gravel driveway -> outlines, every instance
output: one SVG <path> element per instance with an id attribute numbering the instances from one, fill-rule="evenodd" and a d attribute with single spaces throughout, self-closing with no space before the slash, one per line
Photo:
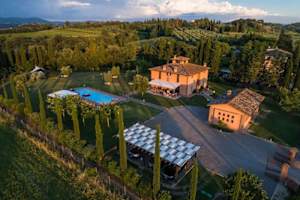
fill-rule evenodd
<path id="1" fill-rule="evenodd" d="M 201 147 L 198 153 L 198 158 L 201 164 L 213 173 L 217 173 L 224 176 L 235 171 L 240 168 L 248 170 L 260 177 L 263 181 L 266 190 L 271 196 L 276 186 L 276 182 L 264 175 L 267 159 L 273 155 L 276 149 L 276 144 L 264 140 L 247 134 L 229 133 L 222 133 L 215 129 L 209 126 L 207 122 L 208 110 L 204 108 L 192 107 L 175 107 L 168 110 L 145 122 L 144 124 L 154 128 L 156 124 L 160 124 L 162 131 L 166 133 L 199 145 Z"/>

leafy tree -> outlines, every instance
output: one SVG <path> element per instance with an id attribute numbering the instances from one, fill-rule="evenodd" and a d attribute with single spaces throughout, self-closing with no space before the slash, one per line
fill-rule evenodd
<path id="1" fill-rule="evenodd" d="M 196 158 L 194 161 L 194 165 L 193 167 L 191 181 L 190 185 L 190 189 L 189 200 L 194 200 L 196 199 L 198 180 L 198 164 Z"/>
<path id="2" fill-rule="evenodd" d="M 33 112 L 31 100 L 30 95 L 28 91 L 28 89 L 25 84 L 23 90 L 24 93 L 25 105 L 26 110 L 28 113 L 32 113 Z"/>
<path id="3" fill-rule="evenodd" d="M 293 41 L 292 36 L 286 33 L 284 29 L 282 29 L 277 42 L 277 47 L 284 50 L 291 52 L 293 52 Z"/>
<path id="4" fill-rule="evenodd" d="M 19 102 L 17 91 L 15 86 L 15 82 L 12 75 L 11 74 L 10 79 L 9 77 L 11 91 L 14 103 L 16 104 L 20 103 Z"/>
<path id="5" fill-rule="evenodd" d="M 110 122 L 112 111 L 110 110 L 112 110 L 110 106 L 101 106 L 100 111 L 104 118 L 106 122 L 108 128 L 109 126 L 110 128 Z"/>
<path id="6" fill-rule="evenodd" d="M 161 126 L 157 125 L 156 130 L 155 151 L 154 159 L 153 176 L 153 194 L 155 198 L 160 190 L 160 170 L 161 166 L 160 153 L 160 127 Z"/>
<path id="7" fill-rule="evenodd" d="M 146 92 L 147 91 L 149 82 L 148 83 L 148 78 L 138 74 L 135 76 L 133 81 L 135 90 L 143 96 L 144 96 L 144 95 Z"/>
<path id="8" fill-rule="evenodd" d="M 127 158 L 126 143 L 124 135 L 124 127 L 123 112 L 122 108 L 118 107 L 116 110 L 116 115 L 118 118 L 118 127 L 119 145 L 120 163 L 120 167 L 122 172 L 125 172 L 127 168 Z"/>
<path id="9" fill-rule="evenodd" d="M 280 101 L 279 103 L 285 111 L 290 112 L 295 111 L 293 112 L 297 112 L 300 111 L 300 90 L 296 89 L 295 89 L 292 91 L 290 91 L 286 88 L 281 88 L 279 89 L 280 97 Z"/>
<path id="10" fill-rule="evenodd" d="M 46 129 L 47 119 L 45 106 L 43 97 L 41 92 L 39 89 L 38 93 L 39 99 L 39 109 L 40 121 L 42 130 L 45 130 Z"/>
<path id="11" fill-rule="evenodd" d="M 68 77 L 72 74 L 72 70 L 70 66 L 63 66 L 62 68 L 61 66 L 60 72 L 61 70 L 61 75 L 65 76 L 63 77 Z"/>
<path id="12" fill-rule="evenodd" d="M 77 106 L 79 102 L 79 98 L 76 96 L 69 96 L 67 97 L 66 98 L 66 107 L 67 112 L 71 117 L 73 125 L 73 128 L 75 135 L 78 140 L 80 140 L 80 127 L 78 117 L 78 106 Z"/>
<path id="13" fill-rule="evenodd" d="M 294 88 L 297 88 L 299 91 L 300 87 L 300 44 L 299 42 L 294 53 L 294 67 L 296 74 L 295 82 L 294 84 Z"/>
<path id="14" fill-rule="evenodd" d="M 263 188 L 263 187 L 262 183 L 258 177 L 253 175 L 246 171 L 240 170 L 239 171 L 233 174 L 228 176 L 225 181 L 224 193 L 229 199 L 236 200 L 241 200 L 239 199 L 248 200 L 267 200 L 269 199 L 266 192 Z"/>
<path id="15" fill-rule="evenodd" d="M 103 133 L 101 127 L 100 119 L 99 114 L 96 114 L 95 117 L 95 125 L 96 141 L 96 153 L 99 161 L 101 161 L 103 159 L 104 155 L 103 138 Z"/>

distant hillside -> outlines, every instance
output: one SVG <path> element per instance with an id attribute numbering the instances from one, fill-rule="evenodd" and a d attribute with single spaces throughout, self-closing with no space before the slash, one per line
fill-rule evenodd
<path id="1" fill-rule="evenodd" d="M 291 24 L 285 26 L 286 29 L 293 31 L 299 32 L 300 34 L 300 22 Z"/>
<path id="2" fill-rule="evenodd" d="M 26 24 L 49 24 L 53 23 L 46 20 L 39 18 L 19 18 L 15 17 L 7 18 L 1 18 L 0 16 L 0 28 L 5 28 L 14 27 Z"/>

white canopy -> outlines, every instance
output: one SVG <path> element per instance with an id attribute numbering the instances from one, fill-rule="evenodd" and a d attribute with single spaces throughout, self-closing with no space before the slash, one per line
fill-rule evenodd
<path id="1" fill-rule="evenodd" d="M 183 167 L 185 163 L 186 163 L 197 153 L 200 148 L 200 146 L 195 145 L 186 141 L 171 136 L 162 132 L 160 134 L 160 156 L 162 159 L 180 167 Z M 135 146 L 153 155 L 155 152 L 155 146 L 156 130 L 146 126 L 137 123 L 129 128 L 124 130 L 125 141 L 130 144 Z"/>
<path id="2" fill-rule="evenodd" d="M 63 98 L 67 96 L 73 96 L 78 95 L 78 93 L 70 91 L 71 90 L 60 90 L 55 92 L 47 95 L 49 96 L 47 97 L 58 98 Z"/>
<path id="3" fill-rule="evenodd" d="M 180 86 L 180 84 L 179 83 L 175 83 L 159 80 L 153 80 L 148 83 L 151 85 L 157 86 L 159 87 L 166 88 L 174 90 Z"/>

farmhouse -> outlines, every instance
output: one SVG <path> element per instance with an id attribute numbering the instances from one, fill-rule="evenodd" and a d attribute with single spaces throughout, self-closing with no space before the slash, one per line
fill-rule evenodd
<path id="1" fill-rule="evenodd" d="M 278 70 L 280 73 L 280 71 L 284 71 L 285 68 L 286 70 L 286 64 L 287 66 L 288 59 L 292 57 L 292 53 L 289 52 L 278 48 L 269 48 L 266 50 L 264 63 L 263 65 L 265 70 L 270 71 Z"/>
<path id="2" fill-rule="evenodd" d="M 248 89 L 242 89 L 244 90 L 234 92 L 230 91 L 223 97 L 215 101 L 210 104 L 208 121 L 212 124 L 225 124 L 230 129 L 236 131 L 248 128 L 252 119 L 258 114 L 259 108 L 265 97 L 257 93 Z"/>
<path id="3" fill-rule="evenodd" d="M 171 63 L 168 63 L 161 66 L 150 68 L 151 74 L 151 81 L 149 82 L 150 88 L 151 93 L 175 98 L 179 96 L 190 96 L 194 93 L 199 91 L 202 88 L 207 88 L 208 72 L 208 67 L 190 63 L 190 59 L 186 57 L 180 56 L 172 58 Z"/>

